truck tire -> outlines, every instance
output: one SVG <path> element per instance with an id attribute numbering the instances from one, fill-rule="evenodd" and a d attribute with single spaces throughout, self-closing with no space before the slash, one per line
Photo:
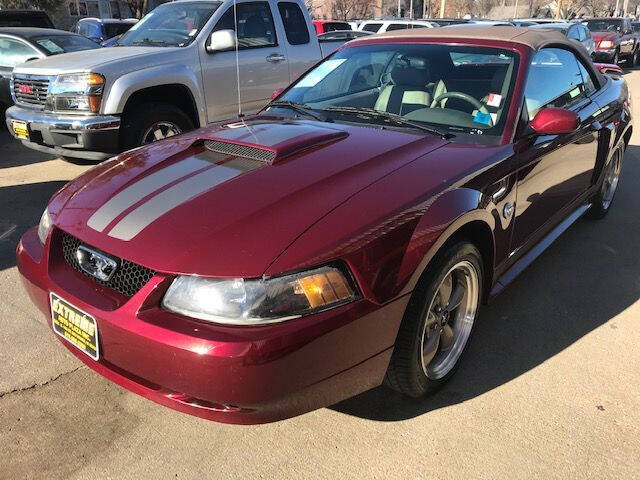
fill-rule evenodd
<path id="1" fill-rule="evenodd" d="M 612 64 L 617 65 L 618 65 L 619 61 L 619 52 L 620 51 L 616 50 L 613 58 L 611 62 Z"/>
<path id="2" fill-rule="evenodd" d="M 189 117 L 175 106 L 161 103 L 147 103 L 132 107 L 130 111 L 125 113 L 121 126 L 121 139 L 120 143 L 122 151 L 127 150 L 188 131 L 194 128 L 193 123 Z"/>
<path id="3" fill-rule="evenodd" d="M 633 53 L 632 55 L 631 62 L 631 67 L 633 67 L 638 66 L 638 65 L 640 62 L 640 48 L 636 48 Z"/>

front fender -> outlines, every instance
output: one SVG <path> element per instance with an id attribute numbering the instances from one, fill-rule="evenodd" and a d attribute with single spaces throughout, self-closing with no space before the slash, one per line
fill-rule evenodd
<path id="1" fill-rule="evenodd" d="M 483 207 L 483 196 L 481 192 L 468 188 L 460 188 L 444 192 L 426 209 L 415 229 L 401 267 L 399 278 L 408 278 L 399 295 L 407 294 L 412 291 L 430 263 L 443 245 L 466 226 L 478 221 L 491 232 L 491 264 L 495 255 L 495 241 L 494 234 L 496 226 L 496 220 L 488 210 Z"/>
<path id="2" fill-rule="evenodd" d="M 170 63 L 134 71 L 121 76 L 112 84 L 105 96 L 106 100 L 104 104 L 104 114 L 121 114 L 131 95 L 146 88 L 167 85 L 183 85 L 189 90 L 194 100 L 201 126 L 207 124 L 205 104 L 197 75 L 185 65 L 174 63 Z"/>

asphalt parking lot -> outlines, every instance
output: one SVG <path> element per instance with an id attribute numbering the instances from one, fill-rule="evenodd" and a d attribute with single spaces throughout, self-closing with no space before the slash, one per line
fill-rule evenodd
<path id="1" fill-rule="evenodd" d="M 467 357 L 454 379 L 436 396 L 420 401 L 407 400 L 381 387 L 325 409 L 274 424 L 246 427 L 215 424 L 166 409 L 117 387 L 86 368 L 60 345 L 22 291 L 13 252 L 22 232 L 37 223 L 48 198 L 67 181 L 86 169 L 26 149 L 0 130 L 0 470 L 0 479 L 39 478 L 51 479 L 296 478 L 394 478 L 625 479 L 640 478 L 640 217 L 640 136 L 635 134 L 626 155 L 623 174 L 612 212 L 601 223 L 582 218 L 491 305 L 482 310 Z M 640 100 L 640 70 L 626 73 L 636 110 Z"/>

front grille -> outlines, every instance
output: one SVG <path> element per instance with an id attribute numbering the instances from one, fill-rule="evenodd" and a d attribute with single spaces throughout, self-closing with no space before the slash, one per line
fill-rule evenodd
<path id="1" fill-rule="evenodd" d="M 226 142 L 208 140 L 204 142 L 206 148 L 214 152 L 234 156 L 252 159 L 266 162 L 270 162 L 274 160 L 276 153 L 270 150 Z"/>
<path id="2" fill-rule="evenodd" d="M 142 266 L 123 259 L 118 259 L 118 266 L 112 278 L 107 282 L 102 281 L 88 274 L 81 269 L 76 257 L 76 251 L 79 245 L 85 245 L 90 248 L 94 248 L 85 244 L 75 237 L 62 231 L 62 250 L 65 261 L 73 268 L 88 277 L 93 281 L 99 284 L 107 287 L 128 297 L 132 296 L 136 293 L 155 275 L 154 271 Z"/>
<path id="3" fill-rule="evenodd" d="M 17 103 L 33 107 L 44 107 L 46 100 L 50 81 L 49 77 L 43 76 L 23 75 L 25 76 L 15 75 L 13 79 L 13 92 Z"/>

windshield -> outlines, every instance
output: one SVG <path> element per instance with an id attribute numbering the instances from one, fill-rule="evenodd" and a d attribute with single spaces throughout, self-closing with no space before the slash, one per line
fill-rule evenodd
<path id="1" fill-rule="evenodd" d="M 212 15 L 222 3 L 218 2 L 171 2 L 159 6 L 130 28 L 118 41 L 115 45 L 132 46 L 163 46 L 184 47 L 193 41 Z"/>
<path id="2" fill-rule="evenodd" d="M 621 30 L 622 25 L 622 21 L 613 19 L 611 20 L 590 20 L 583 23 L 587 25 L 590 31 L 598 32 L 609 31 L 617 32 Z"/>
<path id="3" fill-rule="evenodd" d="M 451 134 L 469 134 L 497 139 L 501 135 L 506 119 L 510 96 L 516 73 L 518 56 L 515 52 L 495 48 L 434 44 L 406 45 L 402 44 L 382 45 L 375 44 L 349 48 L 337 52 L 303 76 L 278 100 L 297 104 L 317 113 L 329 116 L 331 120 L 365 124 L 384 123 L 380 115 L 358 114 L 357 110 L 391 114 L 413 123 Z"/>
<path id="4" fill-rule="evenodd" d="M 49 55 L 53 55 L 70 52 L 100 48 L 100 45 L 85 37 L 78 35 L 54 35 L 56 36 L 45 37 L 47 36 L 33 38 L 32 41 L 35 43 Z"/>

